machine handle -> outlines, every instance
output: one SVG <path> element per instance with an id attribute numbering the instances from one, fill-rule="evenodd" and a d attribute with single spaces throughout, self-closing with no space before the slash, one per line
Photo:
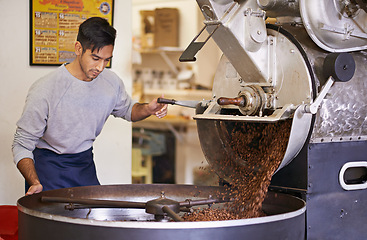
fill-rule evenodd
<path id="1" fill-rule="evenodd" d="M 220 105 L 234 105 L 242 107 L 244 107 L 246 103 L 246 101 L 244 97 L 240 96 L 241 97 L 234 98 L 230 98 L 222 97 L 218 98 L 217 103 Z"/>
<path id="2" fill-rule="evenodd" d="M 331 75 L 323 87 L 319 94 L 313 103 L 305 105 L 305 107 L 304 111 L 308 113 L 315 114 L 316 114 L 320 106 L 322 101 L 325 97 L 326 95 L 329 91 L 331 87 L 334 83 L 335 81 Z"/>
<path id="3" fill-rule="evenodd" d="M 323 66 L 324 74 L 328 79 L 326 83 L 313 103 L 309 105 L 306 105 L 304 111 L 308 113 L 316 114 L 320 105 L 322 101 L 325 97 L 334 83 L 335 81 L 346 82 L 350 80 L 354 76 L 355 70 L 355 63 L 354 59 L 352 55 L 348 53 L 331 53 L 325 58 Z"/>
<path id="4" fill-rule="evenodd" d="M 176 100 L 172 99 L 158 98 L 157 101 L 157 103 L 170 104 L 174 105 L 175 103 L 176 105 Z"/>
<path id="5" fill-rule="evenodd" d="M 196 108 L 196 107 L 200 102 L 201 101 L 191 100 L 183 101 L 179 101 L 172 99 L 158 98 L 157 101 L 158 103 L 169 104 L 183 106 L 183 107 Z"/>
<path id="6" fill-rule="evenodd" d="M 367 183 L 366 179 L 367 175 L 366 176 L 367 168 L 367 161 L 358 161 L 356 162 L 349 162 L 343 165 L 339 173 L 339 182 L 341 186 L 344 190 L 358 190 L 367 189 Z M 362 171 L 362 176 L 359 176 L 359 177 L 356 182 L 352 183 L 347 183 L 345 178 L 345 174 L 347 170 L 353 169 L 354 168 L 356 169 L 361 168 L 365 168 L 365 171 Z"/>

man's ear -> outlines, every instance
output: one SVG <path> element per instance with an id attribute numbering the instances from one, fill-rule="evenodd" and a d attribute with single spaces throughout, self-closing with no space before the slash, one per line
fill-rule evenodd
<path id="1" fill-rule="evenodd" d="M 80 42 L 78 41 L 76 41 L 75 44 L 75 53 L 77 56 L 81 56 L 83 52 L 83 48 Z"/>

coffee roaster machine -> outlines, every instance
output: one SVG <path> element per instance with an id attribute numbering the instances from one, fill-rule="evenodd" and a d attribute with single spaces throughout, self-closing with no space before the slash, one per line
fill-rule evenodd
<path id="1" fill-rule="evenodd" d="M 293 117 L 289 142 L 283 161 L 272 179 L 271 189 L 298 196 L 306 202 L 306 239 L 365 239 L 367 232 L 365 226 L 367 219 L 366 211 L 367 181 L 367 125 L 366 121 L 367 105 L 367 1 L 323 0 L 268 0 L 246 1 L 225 1 L 197 0 L 201 10 L 205 17 L 205 28 L 223 52 L 214 80 L 212 100 L 202 104 L 196 117 L 199 135 L 203 150 L 209 162 L 216 166 L 220 165 L 220 160 L 231 154 L 221 123 L 233 121 L 270 123 Z M 182 56 L 182 60 L 194 60 L 196 52 L 201 49 L 207 40 L 199 42 L 201 32 L 191 43 Z M 265 24 L 267 17 L 276 18 L 276 25 Z M 246 160 L 231 155 L 232 160 L 244 165 Z M 227 173 L 218 169 L 219 174 L 225 179 Z M 212 154 L 212 149 L 216 149 L 217 154 Z"/>
<path id="2" fill-rule="evenodd" d="M 230 148 L 228 130 L 234 123 L 252 123 L 271 124 L 286 120 L 292 121 L 288 143 L 283 159 L 272 179 L 269 192 L 263 204 L 263 210 L 268 216 L 249 219 L 201 222 L 181 222 L 181 211 L 190 211 L 192 207 L 205 205 L 220 207 L 225 199 L 222 187 L 174 185 L 126 185 L 94 186 L 54 190 L 18 199 L 19 219 L 19 239 L 163 239 L 293 239 L 364 239 L 367 234 L 367 199 L 367 107 L 367 4 L 365 0 L 196 0 L 205 18 L 203 29 L 182 54 L 180 61 L 192 61 L 211 36 L 223 53 L 214 78 L 212 99 L 197 102 L 167 101 L 172 104 L 195 107 L 200 144 L 208 161 L 224 181 L 234 169 L 221 168 L 221 160 L 230 158 L 237 165 L 246 165 L 246 159 L 241 158 Z M 276 18 L 277 24 L 266 25 L 268 18 Z M 200 36 L 205 30 L 210 34 L 203 42 Z"/>

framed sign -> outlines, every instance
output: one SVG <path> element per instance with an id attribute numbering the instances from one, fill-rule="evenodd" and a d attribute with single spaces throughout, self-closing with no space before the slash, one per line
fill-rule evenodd
<path id="1" fill-rule="evenodd" d="M 71 62 L 75 57 L 74 48 L 79 26 L 82 22 L 91 17 L 102 17 L 108 20 L 111 25 L 113 24 L 113 10 L 114 0 L 30 0 L 30 65 L 48 65 L 52 66 L 59 65 L 66 62 Z"/>

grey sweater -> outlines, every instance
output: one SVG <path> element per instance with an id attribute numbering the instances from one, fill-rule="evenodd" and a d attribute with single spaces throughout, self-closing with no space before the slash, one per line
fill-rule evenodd
<path id="1" fill-rule="evenodd" d="M 59 154 L 70 153 L 78 153 L 86 150 L 92 147 L 94 140 L 100 133 L 104 124 L 110 115 L 131 121 L 131 111 L 133 106 L 136 102 L 127 94 L 123 83 L 117 75 L 106 68 L 97 78 L 90 82 L 81 81 L 70 74 L 64 64 L 56 70 L 35 82 L 31 87 L 28 94 L 22 116 L 17 123 L 17 129 L 14 137 L 13 148 L 14 161 L 16 165 L 22 158 L 29 158 L 33 159 L 32 151 L 37 147 L 51 150 Z"/>

